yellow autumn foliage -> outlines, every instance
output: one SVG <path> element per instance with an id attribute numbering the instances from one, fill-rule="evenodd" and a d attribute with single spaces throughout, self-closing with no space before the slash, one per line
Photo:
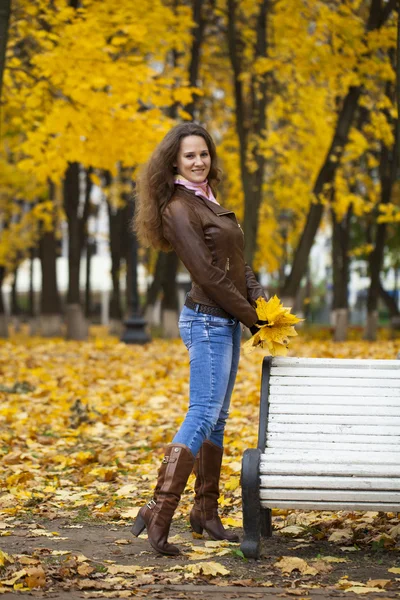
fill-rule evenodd
<path id="1" fill-rule="evenodd" d="M 263 325 L 257 325 L 259 331 L 253 335 L 251 339 L 244 344 L 244 352 L 249 353 L 258 347 L 262 349 L 267 349 L 272 356 L 287 356 L 289 342 L 288 338 L 298 336 L 293 326 L 303 320 L 290 313 L 291 309 L 283 307 L 282 303 L 278 297 L 275 295 L 267 301 L 263 297 L 257 298 L 256 308 L 258 320 L 268 322 Z"/>

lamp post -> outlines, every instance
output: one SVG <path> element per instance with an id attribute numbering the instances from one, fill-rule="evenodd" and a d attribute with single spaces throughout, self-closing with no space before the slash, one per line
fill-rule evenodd
<path id="1" fill-rule="evenodd" d="M 129 216 L 128 222 L 129 234 L 129 243 L 130 261 L 128 261 L 128 267 L 131 271 L 131 292 L 130 315 L 124 322 L 125 328 L 121 337 L 121 341 L 128 344 L 144 344 L 150 342 L 151 338 L 146 330 L 146 322 L 140 313 L 138 285 L 137 271 L 138 249 L 138 245 L 136 236 L 130 226 L 134 215 L 134 199 L 129 199 L 128 204 L 129 208 L 128 212 Z"/>

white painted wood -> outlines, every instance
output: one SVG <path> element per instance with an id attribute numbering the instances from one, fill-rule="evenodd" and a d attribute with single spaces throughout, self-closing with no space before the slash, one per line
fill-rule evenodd
<path id="1" fill-rule="evenodd" d="M 384 428 L 388 426 L 397 427 L 400 434 L 400 416 L 367 416 L 357 415 L 359 416 L 336 414 L 331 415 L 311 414 L 284 414 L 271 414 L 269 417 L 269 424 L 291 424 L 293 423 L 309 425 L 309 424 L 354 425 L 366 426 L 373 425 Z M 304 427 L 305 434 L 307 431 Z"/>
<path id="2" fill-rule="evenodd" d="M 271 375 L 274 377 L 305 377 L 344 378 L 353 378 L 360 379 L 361 385 L 363 380 L 368 378 L 375 379 L 398 379 L 399 375 L 399 369 L 382 369 L 350 368 L 334 368 L 330 366 L 323 366 L 317 368 L 311 367 L 298 367 L 288 366 L 286 367 L 271 367 Z"/>
<path id="3" fill-rule="evenodd" d="M 330 436 L 322 433 L 313 433 L 307 432 L 307 436 L 304 435 L 304 428 L 298 432 L 289 432 L 284 429 L 278 432 L 273 432 L 269 431 L 267 436 L 268 444 L 274 443 L 278 440 L 287 441 L 288 445 L 295 441 L 301 442 L 305 444 L 309 441 L 325 444 L 339 444 L 343 443 L 366 444 L 370 445 L 374 444 L 379 447 L 382 445 L 391 445 L 396 447 L 400 447 L 400 435 L 394 436 L 379 435 L 380 432 L 376 435 L 367 434 L 363 435 L 355 435 L 347 433 L 336 433 Z"/>
<path id="4" fill-rule="evenodd" d="M 400 362 L 395 360 L 305 359 L 290 358 L 273 358 L 270 377 L 269 411 L 267 433 L 267 446 L 260 460 L 260 499 L 262 507 L 293 508 L 328 510 L 361 510 L 400 511 Z"/>
<path id="5" fill-rule="evenodd" d="M 305 404 L 301 405 L 295 404 L 281 404 L 272 403 L 269 408 L 269 415 L 297 415 L 318 415 L 322 416 L 333 415 L 351 415 L 372 416 L 381 417 L 382 415 L 395 417 L 399 418 L 400 414 L 400 407 L 382 407 L 375 404 L 366 406 L 361 404 L 355 405 L 335 405 Z"/>
<path id="6" fill-rule="evenodd" d="M 357 359 L 325 358 L 314 358 L 292 357 L 275 357 L 272 361 L 272 367 L 278 367 L 280 366 L 285 367 L 289 366 L 298 367 L 304 366 L 307 367 L 312 366 L 316 368 L 329 366 L 342 368 L 347 366 L 349 369 L 360 368 L 367 368 L 377 369 L 381 368 L 388 369 L 393 369 L 399 371 L 400 369 L 398 360 L 374 359 Z"/>
<path id="7" fill-rule="evenodd" d="M 300 477 L 292 475 L 283 476 L 277 475 L 261 475 L 261 484 L 262 488 L 316 489 L 322 489 L 375 490 L 396 490 L 400 493 L 400 478 L 390 478 L 376 477 L 372 478 L 360 477 L 347 477 L 303 476 Z"/>
<path id="8" fill-rule="evenodd" d="M 328 463 L 333 461 L 337 464 L 347 464 L 347 463 L 364 465 L 377 464 L 381 463 L 398 465 L 398 475 L 400 479 L 400 456 L 399 452 L 370 452 L 365 452 L 351 451 L 343 452 L 337 451 L 333 456 L 331 451 L 327 450 L 305 450 L 276 449 L 266 448 L 264 456 L 266 456 L 268 461 L 283 461 L 295 464 L 305 462 Z"/>
<path id="9" fill-rule="evenodd" d="M 278 501 L 274 500 L 273 502 L 262 500 L 260 503 L 263 508 L 275 508 L 288 509 L 307 510 L 330 511 L 346 511 L 350 512 L 357 511 L 371 511 L 394 512 L 398 512 L 400 509 L 399 504 L 394 503 L 385 503 L 349 502 L 337 502 L 327 501 L 329 502 L 286 501 L 282 500 Z"/>
<path id="10" fill-rule="evenodd" d="M 306 428 L 303 423 L 280 423 L 268 422 L 268 428 L 270 432 L 298 432 L 307 435 L 310 433 L 321 433 L 331 435 L 347 433 L 350 434 L 370 435 L 399 436 L 400 434 L 400 426 L 388 426 L 340 424 L 308 424 Z"/>
<path id="11" fill-rule="evenodd" d="M 312 489 L 308 490 L 296 489 L 267 489 L 261 488 L 260 495 L 261 500 L 265 500 L 272 501 L 276 500 L 295 501 L 320 501 L 369 502 L 376 502 L 374 503 L 384 502 L 396 504 L 397 503 L 400 510 L 400 499 L 398 491 L 393 492 L 389 492 L 381 490 L 377 491 L 349 490 L 316 490 Z"/>
<path id="12" fill-rule="evenodd" d="M 310 384 L 311 378 L 306 378 L 309 384 L 301 386 L 276 385 L 274 379 L 270 385 L 270 394 L 275 395 L 282 395 L 309 396 L 322 397 L 327 395 L 334 396 L 343 396 L 351 397 L 358 396 L 377 397 L 378 393 L 377 389 L 368 387 L 357 387 L 353 379 L 353 385 L 345 388 L 332 384 L 328 386 L 324 385 L 315 386 Z M 400 396 L 399 389 L 392 388 L 379 388 L 379 397 L 395 397 L 397 400 Z"/>
<path id="13" fill-rule="evenodd" d="M 370 377 L 368 377 L 358 380 L 348 376 L 340 378 L 314 376 L 312 377 L 302 376 L 301 371 L 299 375 L 291 377 L 274 377 L 274 385 L 289 386 L 287 387 L 298 386 L 306 386 L 315 387 L 322 386 L 328 388 L 332 386 L 344 388 L 353 386 L 371 388 L 398 388 L 398 392 L 400 395 L 400 377 L 396 379 L 377 379 Z"/>
<path id="14" fill-rule="evenodd" d="M 375 464 L 367 465 L 354 464 L 350 463 L 345 464 L 321 463 L 312 462 L 299 464 L 272 461 L 262 455 L 260 465 L 260 475 L 269 475 L 271 474 L 282 475 L 338 476 L 355 476 L 372 477 L 376 476 L 381 477 L 399 477 L 399 469 L 398 465 Z"/>
<path id="15" fill-rule="evenodd" d="M 278 394 L 270 393 L 269 400 L 270 406 L 276 404 L 280 405 L 289 404 L 320 405 L 324 406 L 335 405 L 339 406 L 343 405 L 362 406 L 382 406 L 382 393 L 378 397 L 374 389 L 369 396 L 365 395 L 349 395 L 347 389 L 345 394 L 342 390 L 340 395 L 327 395 L 323 394 L 320 396 L 316 395 L 292 394 Z M 400 396 L 396 391 L 396 395 L 389 396 L 385 396 L 384 407 L 400 407 Z M 331 390 L 328 392 L 331 394 Z"/>
<path id="16" fill-rule="evenodd" d="M 304 435 L 302 440 L 294 440 L 287 437 L 283 438 L 268 438 L 268 450 L 280 448 L 281 449 L 287 449 L 289 446 L 291 450 L 300 449 L 298 450 L 307 449 L 321 451 L 319 450 L 330 451 L 333 461 L 335 458 L 335 453 L 338 452 L 349 451 L 347 450 L 362 452 L 371 450 L 371 443 L 349 443 L 341 441 L 337 442 L 321 441 L 310 441 L 309 436 L 304 439 Z M 400 438 L 392 444 L 382 444 L 374 445 L 374 451 L 377 453 L 386 453 L 390 451 L 398 456 L 400 461 Z M 346 435 L 343 439 L 347 439 Z M 366 438 L 369 440 L 370 436 Z"/>

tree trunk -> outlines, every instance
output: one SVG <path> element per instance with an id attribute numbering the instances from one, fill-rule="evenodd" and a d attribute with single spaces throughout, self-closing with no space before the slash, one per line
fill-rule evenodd
<path id="1" fill-rule="evenodd" d="M 198 79 L 201 51 L 201 47 L 203 40 L 206 21 L 203 17 L 203 10 L 204 0 L 193 0 L 192 21 L 193 19 L 194 26 L 192 30 L 192 45 L 190 54 L 189 75 L 189 85 L 192 87 L 198 87 Z M 194 120 L 194 116 L 196 107 L 196 102 L 194 101 L 184 107 L 184 109 Z"/>
<path id="2" fill-rule="evenodd" d="M 92 259 L 95 253 L 95 242 L 88 237 L 86 240 L 86 267 L 85 290 L 85 315 L 89 322 L 92 315 L 93 310 L 92 305 L 91 277 L 91 271 Z"/>
<path id="3" fill-rule="evenodd" d="M 151 325 L 161 325 L 161 321 L 156 317 L 155 310 L 157 301 L 162 289 L 162 282 L 163 272 L 165 268 L 167 254 L 161 251 L 158 253 L 154 271 L 153 280 L 147 291 L 145 307 L 145 320 Z"/>
<path id="4" fill-rule="evenodd" d="M 92 301 L 91 278 L 91 262 L 95 252 L 96 247 L 95 240 L 90 237 L 88 230 L 88 220 L 91 209 L 90 197 L 92 188 L 92 183 L 91 176 L 92 168 L 88 168 L 85 173 L 85 198 L 82 217 L 80 219 L 80 231 L 81 257 L 84 247 L 86 252 L 86 266 L 85 289 L 85 316 L 88 321 L 88 324 L 92 313 Z"/>
<path id="5" fill-rule="evenodd" d="M 57 250 L 58 244 L 54 230 L 42 232 L 39 244 L 39 257 L 41 265 L 42 282 L 41 286 L 40 307 L 40 329 L 42 337 L 60 337 L 62 334 L 62 310 L 60 297 L 57 280 Z M 55 189 L 52 183 L 49 187 L 50 198 L 54 198 Z M 57 224 L 53 221 L 53 229 Z"/>
<path id="6" fill-rule="evenodd" d="M 20 321 L 21 313 L 21 309 L 19 305 L 18 298 L 18 288 L 17 284 L 18 276 L 18 267 L 16 267 L 14 273 L 14 277 L 11 290 L 11 312 L 12 320 L 15 332 L 19 332 L 21 323 Z"/>
<path id="7" fill-rule="evenodd" d="M 5 65 L 6 48 L 7 44 L 8 36 L 9 23 L 11 7 L 11 0 L 2 0 L 0 3 L 0 103 L 2 96 L 2 88 L 3 76 Z"/>
<path id="8" fill-rule="evenodd" d="M 123 254 L 123 247 L 124 227 L 128 219 L 127 210 L 127 206 L 116 208 L 113 207 L 108 199 L 107 204 L 109 220 L 109 237 L 111 260 L 112 293 L 110 303 L 110 310 L 109 314 L 110 320 L 110 334 L 120 336 L 122 332 L 122 312 L 121 297 L 120 280 L 121 262 Z M 106 173 L 106 184 L 109 188 L 111 184 L 111 175 Z"/>
<path id="9" fill-rule="evenodd" d="M 386 306 L 389 312 L 390 318 L 390 322 L 392 338 L 393 340 L 396 336 L 396 332 L 400 329 L 400 311 L 399 311 L 396 299 L 392 296 L 385 290 L 380 281 L 379 286 L 379 296 Z"/>
<path id="10" fill-rule="evenodd" d="M 246 241 L 245 252 L 246 263 L 252 264 L 257 246 L 257 237 L 259 221 L 259 210 L 262 198 L 262 189 L 265 167 L 265 159 L 262 152 L 257 147 L 250 152 L 258 168 L 253 172 L 248 168 L 249 141 L 255 137 L 265 139 L 266 123 L 267 93 L 267 76 L 258 76 L 257 81 L 254 77 L 251 82 L 250 101 L 245 96 L 242 81 L 243 69 L 238 49 L 237 16 L 236 12 L 237 0 L 228 0 L 228 39 L 229 55 L 232 67 L 234 79 L 234 92 L 236 116 L 236 129 L 239 141 L 239 151 L 241 178 L 244 197 L 244 215 L 243 230 Z M 267 56 L 267 19 L 270 0 L 261 0 L 257 22 L 256 33 L 255 59 Z M 246 114 L 246 110 L 250 105 L 250 115 Z"/>
<path id="11" fill-rule="evenodd" d="M 367 326 L 365 332 L 365 339 L 371 341 L 376 341 L 378 322 L 378 305 L 380 282 L 380 274 L 383 263 L 387 225 L 386 223 L 377 223 L 376 230 L 374 248 L 369 257 L 369 267 L 370 283 L 367 300 Z M 381 193 L 380 204 L 386 204 L 390 201 L 392 186 L 392 166 L 393 158 L 391 159 L 389 149 L 382 143 L 380 167 Z"/>
<path id="12" fill-rule="evenodd" d="M 163 336 L 167 338 L 174 338 L 179 337 L 178 318 L 179 304 L 177 286 L 177 275 L 179 264 L 179 259 L 175 252 L 166 254 L 162 278 L 162 291 L 163 291 L 161 307 L 162 313 Z"/>
<path id="13" fill-rule="evenodd" d="M 29 335 L 34 336 L 38 334 L 38 318 L 37 314 L 35 297 L 34 282 L 34 264 L 36 253 L 36 249 L 31 247 L 30 252 L 29 266 L 30 264 L 29 273 L 29 282 L 28 305 L 28 315 L 29 331 Z"/>
<path id="14" fill-rule="evenodd" d="M 41 264 L 42 278 L 42 285 L 40 303 L 40 312 L 41 316 L 40 323 L 41 335 L 44 337 L 58 337 L 62 335 L 62 313 L 61 302 L 57 280 L 57 241 L 53 231 L 47 231 L 42 234 L 39 244 L 39 255 Z"/>
<path id="15" fill-rule="evenodd" d="M 81 225 L 78 214 L 80 196 L 79 173 L 79 163 L 70 163 L 67 169 L 64 181 L 64 207 L 68 222 L 68 273 L 69 277 L 67 297 L 66 316 L 67 329 L 66 334 L 67 339 L 85 340 L 88 336 L 88 326 L 83 314 L 82 308 L 80 304 L 80 268 L 81 246 Z"/>
<path id="16" fill-rule="evenodd" d="M 370 255 L 369 264 L 370 286 L 368 291 L 367 306 L 367 326 L 365 332 L 365 339 L 372 341 L 376 340 L 378 321 L 378 302 L 380 286 L 380 272 L 383 265 L 385 242 L 387 227 L 387 223 L 377 223 L 374 248 Z M 392 149 L 388 148 L 383 141 L 382 143 L 379 171 L 381 186 L 381 192 L 380 205 L 388 204 L 391 200 L 393 184 L 398 176 L 400 152 L 399 146 L 400 142 L 400 120 L 397 116 L 395 127 L 395 141 Z M 396 95 L 394 87 L 391 83 L 387 83 L 386 88 L 386 95 L 390 98 L 397 100 L 397 109 L 400 110 L 400 62 L 399 58 L 400 54 L 400 18 L 397 19 L 397 59 L 392 55 L 392 64 L 396 59 Z M 388 121 L 393 123 L 392 115 L 387 114 Z"/>
<path id="17" fill-rule="evenodd" d="M 9 338 L 8 321 L 7 316 L 5 312 L 5 308 L 3 298 L 2 287 L 6 272 L 5 271 L 5 267 L 0 265 L 0 338 Z"/>
<path id="18" fill-rule="evenodd" d="M 282 294 L 287 299 L 294 298 L 306 269 L 311 249 L 323 215 L 323 207 L 319 200 L 319 196 L 323 193 L 324 189 L 328 184 L 332 183 L 348 140 L 348 136 L 362 91 L 362 86 L 353 86 L 349 90 L 341 108 L 332 142 L 316 181 L 312 193 L 318 201 L 310 207 L 305 226 L 294 254 L 294 258 L 291 271 L 286 281 Z M 381 0 L 371 0 L 371 5 L 369 17 L 366 27 L 367 32 L 378 29 L 384 24 L 395 7 L 397 1 L 391 0 L 382 7 Z"/>
<path id="19" fill-rule="evenodd" d="M 332 307 L 333 313 L 333 319 L 335 330 L 334 337 L 334 341 L 345 341 L 347 338 L 347 332 L 349 316 L 348 303 L 348 288 L 350 263 L 349 258 L 350 228 L 352 213 L 352 207 L 351 205 L 341 222 L 337 222 L 335 211 L 331 210 L 332 222 L 332 254 L 333 276 L 333 303 Z"/>

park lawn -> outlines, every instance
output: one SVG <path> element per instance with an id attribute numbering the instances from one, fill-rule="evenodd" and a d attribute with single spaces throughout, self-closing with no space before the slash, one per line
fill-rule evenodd
<path id="1" fill-rule="evenodd" d="M 177 340 L 156 340 L 144 347 L 128 346 L 98 331 L 87 343 L 15 335 L 0 342 L 0 455 L 2 478 L 0 506 L 0 550 L 14 552 L 14 564 L 0 555 L 0 561 L 15 574 L 22 545 L 35 564 L 43 564 L 35 551 L 39 537 L 50 552 L 58 556 L 56 548 L 68 544 L 63 527 L 69 527 L 68 536 L 83 526 L 87 536 L 104 524 L 108 533 L 115 531 L 113 545 L 144 544 L 142 540 L 133 543 L 127 528 L 144 500 L 150 499 L 164 445 L 170 441 L 184 415 L 188 396 L 188 356 L 183 344 Z M 273 512 L 275 529 L 278 533 L 273 566 L 282 578 L 269 585 L 284 585 L 299 572 L 296 567 L 285 575 L 278 563 L 279 556 L 300 548 L 310 548 L 310 544 L 328 544 L 322 551 L 328 555 L 348 548 L 367 552 L 374 548 L 388 552 L 384 568 L 399 568 L 400 522 L 395 514 L 298 512 L 277 510 Z M 240 467 L 243 450 L 256 445 L 260 377 L 263 352 L 257 351 L 241 360 L 225 442 L 225 455 L 220 503 L 225 525 L 241 527 Z M 370 358 L 395 358 L 400 349 L 400 342 L 385 340 L 373 343 L 358 341 L 339 343 L 312 340 L 300 333 L 291 346 L 290 355 L 313 357 Z M 231 561 L 240 558 L 239 548 L 207 547 L 197 540 L 198 555 L 194 554 L 187 523 L 192 497 L 193 481 L 192 477 L 177 512 L 174 528 L 187 550 L 186 565 L 219 561 L 233 577 Z M 49 586 L 49 572 L 24 575 L 4 589 L 18 589 Z M 224 577 L 223 568 L 210 566 L 208 575 L 203 570 L 174 573 L 177 581 L 187 576 L 205 578 Z M 331 567 L 321 564 L 316 569 L 328 586 Z M 234 574 L 246 582 L 246 570 L 243 564 Z M 300 578 L 313 577 L 301 562 Z M 320 546 L 311 546 L 313 559 L 321 550 Z M 337 579 L 347 571 L 339 562 Z M 246 585 L 260 585 L 268 580 L 262 578 Z M 117 560 L 110 552 L 100 561 Z M 81 568 L 82 574 L 93 574 L 89 567 Z M 20 539 L 21 535 L 32 539 L 35 543 Z M 74 574 L 80 573 L 76 558 Z"/>
<path id="2" fill-rule="evenodd" d="M 0 499 L 0 509 L 11 515 L 26 512 L 42 515 L 55 511 L 60 512 L 90 508 L 91 515 L 113 519 L 121 518 L 151 494 L 164 444 L 170 442 L 185 413 L 188 397 L 188 353 L 179 340 L 156 340 L 144 347 L 125 345 L 97 330 L 98 335 L 85 342 L 15 336 L 0 343 L 0 458 L 2 467 L 4 491 Z M 227 427 L 221 504 L 231 518 L 240 517 L 240 497 L 239 478 L 242 454 L 245 449 L 256 445 L 260 377 L 263 351 L 256 351 L 250 355 L 242 356 Z M 395 358 L 400 349 L 400 341 L 381 341 L 373 343 L 358 341 L 339 343 L 312 340 L 300 334 L 291 344 L 290 354 L 311 357 L 370 358 Z"/>

